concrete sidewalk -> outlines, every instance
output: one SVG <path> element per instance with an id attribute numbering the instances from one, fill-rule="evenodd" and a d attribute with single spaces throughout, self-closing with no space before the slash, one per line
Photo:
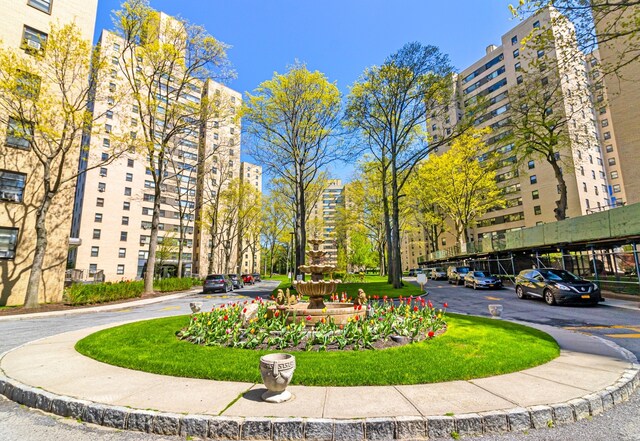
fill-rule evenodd
<path id="1" fill-rule="evenodd" d="M 0 359 L 0 369 L 9 379 L 59 395 L 111 406 L 156 410 L 169 413 L 255 417 L 290 417 L 346 419 L 407 416 L 412 417 L 441 416 L 447 414 L 472 414 L 570 402 L 585 396 L 594 395 L 619 382 L 634 366 L 635 357 L 597 338 L 546 326 L 535 326 L 552 335 L 561 345 L 561 357 L 546 364 L 519 372 L 487 378 L 434 384 L 401 386 L 349 387 L 320 387 L 290 386 L 295 399 L 278 405 L 261 402 L 260 397 L 265 388 L 258 384 L 179 378 L 134 371 L 98 362 L 77 353 L 73 347 L 78 340 L 110 325 L 62 334 L 33 342 L 9 352 Z"/>

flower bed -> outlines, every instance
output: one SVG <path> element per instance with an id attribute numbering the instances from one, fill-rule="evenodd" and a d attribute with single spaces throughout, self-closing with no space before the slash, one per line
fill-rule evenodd
<path id="1" fill-rule="evenodd" d="M 288 313 L 279 312 L 270 318 L 267 307 L 271 304 L 260 299 L 250 302 L 226 304 L 207 312 L 192 315 L 188 326 L 178 332 L 178 337 L 200 345 L 211 346 L 222 346 L 247 349 L 264 349 L 320 351 L 352 349 L 354 350 L 382 348 L 414 342 L 434 337 L 446 329 L 445 315 L 446 303 L 439 309 L 434 308 L 431 302 L 423 299 L 411 297 L 407 299 L 401 299 L 398 305 L 386 299 L 368 304 L 366 318 L 355 316 L 344 325 L 338 325 L 330 319 L 323 319 L 312 326 L 306 326 L 312 320 L 309 315 L 303 320 L 292 320 L 287 324 Z M 354 308 L 363 308 L 357 304 Z"/>

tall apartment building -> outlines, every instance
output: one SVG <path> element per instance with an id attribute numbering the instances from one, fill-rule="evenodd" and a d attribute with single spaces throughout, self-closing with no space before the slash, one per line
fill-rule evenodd
<path id="1" fill-rule="evenodd" d="M 42 171 L 35 160 L 28 142 L 9 133 L 12 121 L 4 115 L 2 120 L 9 120 L 9 127 L 0 127 L 0 134 L 5 142 L 0 144 L 0 305 L 16 305 L 23 304 L 35 248 L 35 208 L 42 198 Z M 24 57 L 30 57 L 30 48 L 40 48 L 41 41 L 46 40 L 52 24 L 75 23 L 84 39 L 92 42 L 97 10 L 97 0 L 69 0 L 63 1 L 41 0 L 0 0 L 0 8 L 3 12 L 0 18 L 0 39 L 3 45 L 24 50 Z M 71 208 L 73 197 L 73 186 L 72 183 L 55 197 L 46 222 L 49 230 L 47 253 L 45 257 L 39 295 L 40 302 L 52 302 L 60 300 L 63 292 L 66 258 L 70 242 Z M 69 161 L 65 171 L 72 177 L 78 166 L 78 158 L 74 155 Z M 77 80 L 89 82 L 89 78 Z"/>
<path id="2" fill-rule="evenodd" d="M 182 242 L 182 275 L 200 274 L 208 265 L 208 260 L 219 256 L 211 247 L 205 214 L 212 199 L 234 178 L 239 177 L 240 163 L 239 127 L 230 114 L 240 104 L 241 94 L 211 80 L 203 82 L 193 80 L 188 91 L 180 95 L 179 100 L 186 100 L 199 105 L 204 97 L 217 100 L 225 109 L 219 118 L 201 125 L 199 132 L 193 131 L 177 137 L 166 157 L 166 172 L 162 189 L 156 268 L 163 276 L 178 275 L 178 244 Z M 140 278 L 145 270 L 148 254 L 155 188 L 146 154 L 142 152 L 130 152 L 99 168 L 88 170 L 78 182 L 74 213 L 73 233 L 82 239 L 82 243 L 70 258 L 78 278 L 93 278 L 96 274 L 108 281 Z M 86 139 L 89 162 L 108 158 L 117 139 L 129 133 L 133 136 L 140 128 L 137 105 L 126 100 L 114 104 L 109 97 L 106 102 L 94 102 L 94 112 L 104 115 L 99 123 L 100 134 Z M 104 56 L 113 61 L 110 81 L 96 86 L 115 93 L 127 89 L 129 83 L 120 69 L 118 60 L 123 43 L 120 36 L 104 30 L 99 41 Z M 172 18 L 160 12 L 160 22 L 170 22 Z"/>
<path id="3" fill-rule="evenodd" d="M 605 72 L 611 70 L 612 66 L 618 67 L 617 72 L 608 75 L 603 78 L 602 88 L 597 95 L 597 101 L 605 94 L 602 102 L 606 103 L 608 109 L 606 118 L 609 126 L 615 128 L 615 134 L 611 132 L 611 138 L 605 141 L 605 146 L 613 148 L 616 155 L 609 156 L 608 160 L 615 158 L 616 163 L 612 165 L 609 174 L 614 173 L 615 178 L 611 178 L 612 196 L 618 199 L 622 198 L 626 203 L 640 203 L 640 133 L 639 127 L 640 121 L 640 60 L 631 58 L 638 55 L 637 50 L 629 50 L 629 48 L 638 48 L 637 32 L 629 33 L 630 28 L 637 27 L 637 22 L 633 25 L 633 18 L 640 16 L 640 4 L 629 4 L 620 17 L 596 17 L 597 34 L 612 34 L 619 33 L 623 36 L 599 43 L 599 52 L 595 56 L 600 58 Z M 615 139 L 616 146 L 608 142 Z M 627 39 L 634 41 L 629 45 Z"/>
<path id="4" fill-rule="evenodd" d="M 511 88 L 522 83 L 526 72 L 537 68 L 534 60 L 545 61 L 545 66 L 555 69 L 564 101 L 562 109 L 554 109 L 574 116 L 566 127 L 570 148 L 561 153 L 568 198 L 567 218 L 588 214 L 593 210 L 609 206 L 608 184 L 599 137 L 595 110 L 589 91 L 590 82 L 585 57 L 572 38 L 572 24 L 551 18 L 557 17 L 558 11 L 551 8 L 524 21 L 501 37 L 501 46 L 488 46 L 484 56 L 460 72 L 455 81 L 457 92 L 457 105 L 451 107 L 449 117 L 444 121 L 434 121 L 429 130 L 433 136 L 441 136 L 448 132 L 478 98 L 486 99 L 489 106 L 482 115 L 477 115 L 475 122 L 477 128 L 491 127 L 492 132 L 485 140 L 491 151 L 499 153 L 502 167 L 497 170 L 497 180 L 506 200 L 506 207 L 491 212 L 482 217 L 470 236 L 475 240 L 485 237 L 500 238 L 504 232 L 556 221 L 554 211 L 558 197 L 557 181 L 550 165 L 542 159 L 529 161 L 524 170 L 514 170 L 515 156 L 512 143 L 508 142 L 509 129 L 507 123 Z M 556 49 L 545 52 L 523 45 L 522 40 L 542 28 L 549 29 L 555 39 L 573 43 L 560 45 Z M 454 244 L 454 238 L 445 234 L 441 240 Z"/>
<path id="5" fill-rule="evenodd" d="M 315 234 L 326 241 L 320 249 L 326 251 L 325 262 L 328 265 L 337 265 L 338 253 L 336 238 L 336 223 L 339 208 L 344 205 L 344 199 L 345 187 L 340 180 L 335 179 L 328 182 L 311 214 L 307 234 L 309 238 L 313 238 Z"/>
<path id="6" fill-rule="evenodd" d="M 259 234 L 252 234 L 248 232 L 240 236 L 243 252 L 239 266 L 240 273 L 249 273 L 260 272 L 261 256 L 261 251 Z M 240 167 L 240 173 L 241 181 L 250 185 L 255 188 L 261 198 L 262 190 L 262 167 L 258 165 L 247 162 L 241 162 Z M 254 202 L 247 199 L 246 203 L 250 204 Z"/>

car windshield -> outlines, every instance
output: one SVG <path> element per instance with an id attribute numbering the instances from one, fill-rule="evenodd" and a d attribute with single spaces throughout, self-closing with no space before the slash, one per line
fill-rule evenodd
<path id="1" fill-rule="evenodd" d="M 577 282 L 582 280 L 581 278 L 567 271 L 563 270 L 540 270 L 539 272 L 546 278 L 552 281 L 560 282 L 558 281 L 567 282 Z"/>
<path id="2" fill-rule="evenodd" d="M 460 273 L 467 273 L 471 270 L 467 267 L 460 267 L 456 270 Z"/>
<path id="3" fill-rule="evenodd" d="M 473 274 L 476 277 L 487 277 L 490 275 L 483 273 L 485 272 L 478 271 L 474 271 Z"/>

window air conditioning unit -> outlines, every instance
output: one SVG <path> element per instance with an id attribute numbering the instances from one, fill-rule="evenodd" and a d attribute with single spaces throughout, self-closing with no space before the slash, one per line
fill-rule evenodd
<path id="1" fill-rule="evenodd" d="M 31 48 L 36 50 L 40 50 L 41 48 L 41 43 L 37 41 L 29 39 L 27 39 L 26 42 L 27 46 Z"/>
<path id="2" fill-rule="evenodd" d="M 101 192 L 105 192 L 105 188 L 98 188 L 98 191 Z"/>

